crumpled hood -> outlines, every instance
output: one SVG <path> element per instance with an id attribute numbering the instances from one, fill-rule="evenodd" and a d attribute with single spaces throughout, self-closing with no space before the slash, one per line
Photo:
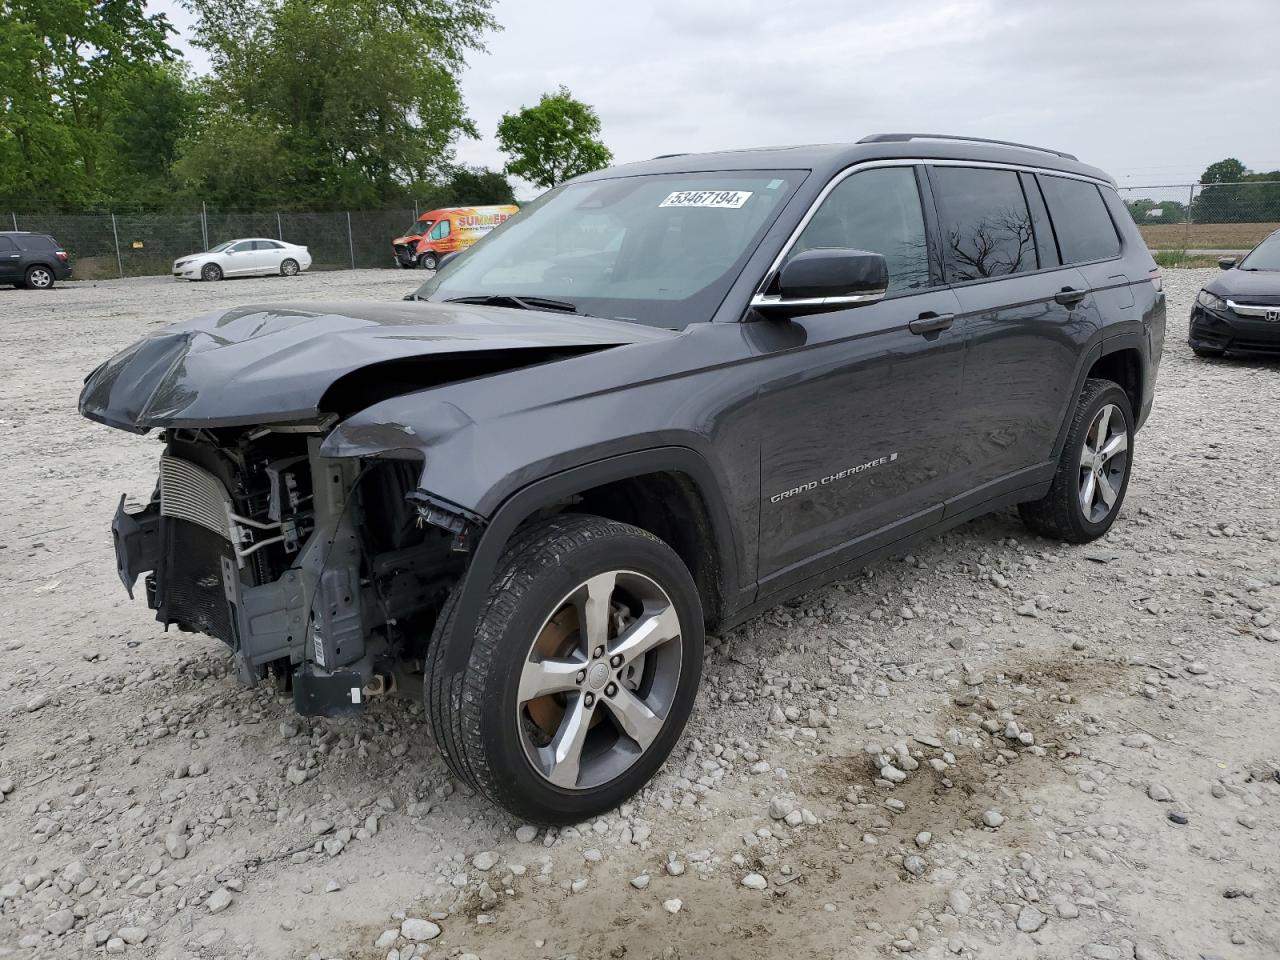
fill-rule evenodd
<path id="1" fill-rule="evenodd" d="M 317 418 L 324 391 L 342 376 L 372 364 L 418 357 L 559 348 L 606 347 L 671 337 L 672 332 L 630 323 L 565 314 L 461 304 L 414 302 L 351 302 L 253 305 L 212 313 L 165 328 L 125 349 L 88 375 L 78 405 L 84 417 L 139 434 L 156 427 L 210 427 L 302 421 Z"/>

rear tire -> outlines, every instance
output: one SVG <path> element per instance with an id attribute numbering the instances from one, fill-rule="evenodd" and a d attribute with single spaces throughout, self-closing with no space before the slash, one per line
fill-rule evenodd
<path id="1" fill-rule="evenodd" d="M 287 258 L 281 262 L 280 270 L 281 276 L 290 277 L 297 276 L 300 271 L 299 265 L 297 261 L 291 258 Z"/>
<path id="2" fill-rule="evenodd" d="M 1131 472 L 1134 436 L 1132 408 L 1127 393 L 1114 382 L 1102 379 L 1088 379 L 1078 402 L 1049 492 L 1040 500 L 1019 504 L 1019 513 L 1027 527 L 1040 535 L 1073 543 L 1086 543 L 1101 537 L 1113 524 L 1123 504 Z"/>
<path id="3" fill-rule="evenodd" d="M 689 718 L 700 681 L 704 638 L 701 603 L 689 570 L 667 544 L 637 527 L 594 516 L 564 514 L 524 529 L 507 546 L 484 601 L 474 637 L 454 635 L 457 589 L 443 609 L 430 641 L 424 695 L 433 734 L 450 769 L 459 778 L 521 819 L 544 824 L 573 824 L 613 808 L 644 786 L 668 757 Z M 447 674 L 448 651 L 458 646 L 466 659 L 460 672 Z"/>
<path id="4" fill-rule="evenodd" d="M 219 281 L 223 279 L 223 271 L 217 264 L 209 263 L 204 266 L 201 271 L 201 278 L 206 281 L 213 282 Z"/>
<path id="5" fill-rule="evenodd" d="M 44 290 L 53 288 L 55 284 L 55 278 L 51 269 L 42 265 L 36 265 L 31 267 L 26 271 L 24 284 L 27 289 L 33 289 Z"/>

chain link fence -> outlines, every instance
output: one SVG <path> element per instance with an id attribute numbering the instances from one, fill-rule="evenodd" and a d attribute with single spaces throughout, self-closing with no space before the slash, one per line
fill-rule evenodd
<path id="1" fill-rule="evenodd" d="M 0 212 L 0 228 L 43 233 L 53 236 L 70 254 L 76 279 L 93 279 L 169 274 L 174 260 L 229 240 L 247 237 L 273 238 L 307 246 L 313 258 L 312 270 L 346 269 L 396 266 L 390 241 L 402 234 L 418 215 L 413 207 L 378 211 L 230 213 L 203 208 L 189 213 L 104 213 L 85 214 Z"/>
<path id="2" fill-rule="evenodd" d="M 0 228 L 51 234 L 71 255 L 76 278 L 87 279 L 168 274 L 174 260 L 228 240 L 245 237 L 269 237 L 308 246 L 313 258 L 313 270 L 395 267 L 391 242 L 415 220 L 419 210 L 408 208 L 373 211 L 309 212 L 226 212 L 201 208 L 186 214 L 95 213 L 87 214 L 0 212 Z M 1207 257 L 1246 251 L 1280 226 L 1280 181 L 1249 181 L 1240 183 L 1125 186 L 1118 188 L 1151 250 L 1184 257 Z"/>
<path id="3" fill-rule="evenodd" d="M 1119 187 L 1119 192 L 1137 223 L 1149 248 L 1155 251 L 1170 251 L 1189 257 L 1214 257 L 1221 254 L 1238 254 L 1249 250 L 1273 231 L 1280 229 L 1280 181 L 1248 181 L 1235 183 L 1185 184 Z"/>

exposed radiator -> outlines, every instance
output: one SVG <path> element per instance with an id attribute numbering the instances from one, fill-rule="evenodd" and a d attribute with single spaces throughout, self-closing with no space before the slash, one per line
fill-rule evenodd
<path id="1" fill-rule="evenodd" d="M 237 538 L 233 536 L 231 526 L 232 505 L 229 495 L 220 481 L 212 474 L 195 464 L 164 454 L 160 463 L 160 511 L 162 515 L 188 521 L 219 535 L 233 544 L 237 543 Z"/>

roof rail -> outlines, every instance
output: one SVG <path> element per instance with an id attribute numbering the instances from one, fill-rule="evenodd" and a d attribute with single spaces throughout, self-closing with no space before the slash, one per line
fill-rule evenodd
<path id="1" fill-rule="evenodd" d="M 1070 153 L 1032 145 L 1002 140 L 966 136 L 924 133 L 885 133 L 866 136 L 859 140 L 858 144 L 900 142 L 922 139 L 958 141 L 1014 147 L 1052 154 L 1068 160 L 1078 161 L 1078 157 Z"/>

